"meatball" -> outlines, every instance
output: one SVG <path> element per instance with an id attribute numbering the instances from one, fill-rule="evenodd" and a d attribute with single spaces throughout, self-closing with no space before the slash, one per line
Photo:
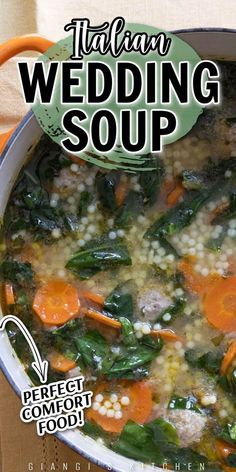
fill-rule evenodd
<path id="1" fill-rule="evenodd" d="M 207 423 L 207 419 L 206 415 L 202 414 L 189 410 L 177 410 L 169 410 L 167 419 L 176 429 L 177 433 L 179 437 L 181 446 L 187 447 L 191 445 L 200 441 L 202 435 Z"/>
<path id="2" fill-rule="evenodd" d="M 138 302 L 138 306 L 147 321 L 151 321 L 155 320 L 158 315 L 162 310 L 166 308 L 171 304 L 171 300 L 169 299 L 164 295 L 160 292 L 154 289 L 152 289 L 145 292 L 139 297 Z"/>

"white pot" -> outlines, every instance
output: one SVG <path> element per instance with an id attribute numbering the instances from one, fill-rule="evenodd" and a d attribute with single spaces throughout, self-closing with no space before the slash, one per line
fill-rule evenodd
<path id="1" fill-rule="evenodd" d="M 2 155 L 0 167 L 0 219 L 4 213 L 8 199 L 15 181 L 24 162 L 26 153 L 30 147 L 41 134 L 41 130 L 33 114 L 31 112 L 26 115 L 9 140 Z M 137 472 L 145 470 L 150 472 L 155 469 L 149 465 L 143 465 L 113 452 L 100 444 L 89 437 L 85 436 L 78 430 L 57 433 L 57 437 L 70 447 L 90 461 L 102 467 L 119 472 L 126 472 L 128 471 Z M 235 59 L 236 51 L 236 30 L 212 29 L 195 29 L 193 30 L 182 30 L 177 32 L 178 35 L 192 46 L 199 54 L 202 58 Z M 5 333 L 0 333 L 0 365 L 3 372 L 17 394 L 20 395 L 21 390 L 29 387 L 30 382 Z M 156 467 L 155 470 L 162 470 Z"/>

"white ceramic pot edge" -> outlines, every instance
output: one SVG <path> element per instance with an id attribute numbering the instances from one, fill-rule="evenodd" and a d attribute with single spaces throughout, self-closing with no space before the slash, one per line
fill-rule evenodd
<path id="1" fill-rule="evenodd" d="M 2 155 L 2 160 L 0 166 L 0 218 L 4 213 L 5 209 L 12 187 L 25 160 L 26 153 L 32 144 L 41 135 L 41 130 L 32 113 L 30 111 L 17 128 L 8 142 L 6 147 Z M 90 461 L 106 469 L 118 472 L 140 472 L 144 470 L 148 472 L 153 471 L 153 467 L 149 465 L 144 465 L 126 458 L 117 454 L 76 430 L 77 431 L 68 431 L 57 434 L 57 437 L 77 452 L 81 454 Z M 176 32 L 180 37 L 190 43 L 198 52 L 203 57 L 221 58 L 230 59 L 235 58 L 236 44 L 236 30 L 214 29 L 195 29 L 193 30 L 181 30 Z M 19 396 L 21 391 L 30 385 L 30 381 L 25 372 L 10 343 L 6 334 L 0 333 L 0 367 L 15 391 Z M 155 467 L 156 472 L 163 469 Z"/>

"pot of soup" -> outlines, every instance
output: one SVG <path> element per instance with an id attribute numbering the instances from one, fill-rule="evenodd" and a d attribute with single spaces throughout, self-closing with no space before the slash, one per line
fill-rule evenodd
<path id="1" fill-rule="evenodd" d="M 86 411 L 84 427 L 56 434 L 62 441 L 92 462 L 114 471 L 145 470 L 161 469 L 229 471 L 234 469 L 236 453 L 236 418 L 235 403 L 236 381 L 236 94 L 235 30 L 182 30 L 176 33 L 195 48 L 201 57 L 217 60 L 221 73 L 222 95 L 221 106 L 205 109 L 191 132 L 180 140 L 168 146 L 157 156 L 149 156 L 153 171 L 129 174 L 121 171 L 104 171 L 67 154 L 43 134 L 31 111 L 22 121 L 5 144 L 0 164 L 1 264 L 1 303 L 3 315 L 11 314 L 18 317 L 30 331 L 43 358 L 49 362 L 48 383 L 85 375 L 85 389 L 93 392 L 92 406 Z M 32 367 L 32 356 L 25 339 L 14 324 L 8 323 L 7 332 L 1 333 L 0 354 L 2 370 L 17 393 L 40 382 Z M 43 51 L 49 44 L 37 44 L 37 50 Z"/>

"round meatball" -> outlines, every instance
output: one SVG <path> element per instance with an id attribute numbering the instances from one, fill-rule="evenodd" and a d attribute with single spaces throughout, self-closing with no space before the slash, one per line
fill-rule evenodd
<path id="1" fill-rule="evenodd" d="M 150 321 L 151 321 L 155 320 L 158 315 L 162 310 L 166 308 L 171 304 L 171 300 L 164 295 L 160 292 L 154 289 L 149 289 L 151 290 L 146 291 L 139 297 L 138 302 L 138 307 L 145 317 L 145 320 Z"/>
<path id="2" fill-rule="evenodd" d="M 168 415 L 168 419 L 176 429 L 177 433 L 179 437 L 181 446 L 187 447 L 191 445 L 200 441 L 204 430 L 207 423 L 207 419 L 206 415 L 202 414 L 189 410 L 182 410 L 169 410 Z"/>

